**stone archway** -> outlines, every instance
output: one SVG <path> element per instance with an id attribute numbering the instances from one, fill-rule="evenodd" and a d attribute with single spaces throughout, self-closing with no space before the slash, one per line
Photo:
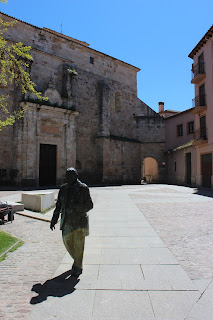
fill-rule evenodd
<path id="1" fill-rule="evenodd" d="M 141 172 L 142 180 L 146 181 L 148 183 L 158 182 L 159 180 L 159 170 L 157 160 L 151 157 L 147 157 L 143 160 L 142 165 Z"/>

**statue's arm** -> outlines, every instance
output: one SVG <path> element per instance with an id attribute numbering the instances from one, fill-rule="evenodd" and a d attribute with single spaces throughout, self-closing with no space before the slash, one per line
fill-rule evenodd
<path id="1" fill-rule="evenodd" d="M 51 231 L 54 227 L 54 226 L 57 222 L 58 221 L 62 206 L 62 201 L 61 196 L 62 192 L 60 188 L 58 195 L 58 198 L 56 203 L 56 207 L 53 213 L 53 214 L 50 225 Z"/>
<path id="2" fill-rule="evenodd" d="M 93 202 L 90 195 L 89 188 L 87 188 L 89 187 L 85 188 L 85 204 L 86 212 L 87 212 L 93 208 Z"/>

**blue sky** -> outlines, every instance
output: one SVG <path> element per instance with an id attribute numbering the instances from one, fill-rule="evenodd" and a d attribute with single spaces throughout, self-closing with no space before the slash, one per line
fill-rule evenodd
<path id="1" fill-rule="evenodd" d="M 187 56 L 213 23 L 213 0 L 196 1 L 186 0 L 160 0 L 134 0 L 130 1 L 124 0 L 109 0 L 105 1 L 95 0 L 64 0 L 60 1 L 52 0 L 39 0 L 35 1 L 19 0 L 8 0 L 7 4 L 0 4 L 0 11 L 39 27 L 46 27 L 60 32 L 62 23 L 62 30 L 64 34 L 89 43 L 90 47 L 124 61 L 142 69 L 138 74 L 138 97 L 156 111 L 158 111 L 158 101 L 165 101 L 165 109 L 184 110 L 192 107 L 192 100 L 194 93 L 194 89 L 191 83 L 191 68 L 192 60 Z"/>

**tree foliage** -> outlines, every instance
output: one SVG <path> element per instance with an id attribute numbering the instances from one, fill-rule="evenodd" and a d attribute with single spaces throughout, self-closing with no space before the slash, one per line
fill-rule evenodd
<path id="1" fill-rule="evenodd" d="M 42 99 L 46 100 L 46 98 L 43 98 L 41 92 L 37 92 L 35 83 L 31 80 L 30 75 L 30 69 L 33 59 L 30 53 L 31 46 L 24 46 L 21 42 L 17 43 L 9 44 L 4 38 L 4 33 L 9 27 L 13 27 L 16 22 L 5 22 L 0 17 L 0 86 L 3 92 L 0 96 L 0 131 L 9 125 L 13 125 L 16 120 L 24 116 L 25 108 L 18 109 L 14 111 L 9 111 L 8 105 L 8 101 L 9 95 L 4 94 L 6 87 L 12 85 L 14 86 L 24 94 L 30 92 L 35 95 L 37 99 Z M 6 2 L 6 0 L 0 0 L 2 2 Z"/>

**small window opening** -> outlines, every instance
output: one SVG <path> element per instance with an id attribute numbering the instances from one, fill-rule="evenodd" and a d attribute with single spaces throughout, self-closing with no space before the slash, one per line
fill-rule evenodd
<path id="1" fill-rule="evenodd" d="M 183 125 L 181 124 L 177 126 L 177 136 L 183 136 Z"/>
<path id="2" fill-rule="evenodd" d="M 90 63 L 93 64 L 94 64 L 94 58 L 92 57 L 90 57 Z"/>
<path id="3" fill-rule="evenodd" d="M 190 134 L 194 132 L 194 121 L 190 122 L 188 122 L 188 134 Z"/>
<path id="4" fill-rule="evenodd" d="M 121 109 L 120 97 L 120 93 L 118 92 L 116 92 L 115 95 L 115 108 L 116 112 L 119 112 Z"/>

